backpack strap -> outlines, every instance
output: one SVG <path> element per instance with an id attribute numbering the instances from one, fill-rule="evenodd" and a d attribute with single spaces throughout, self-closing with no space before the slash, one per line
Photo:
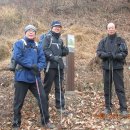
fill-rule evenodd
<path id="1" fill-rule="evenodd" d="M 42 34 L 44 35 L 42 39 L 41 38 L 42 46 L 44 46 L 44 38 L 47 37 L 47 38 L 50 37 L 50 42 L 48 48 L 50 48 L 52 44 L 53 38 L 51 34 L 49 33 L 44 33 L 46 34 Z"/>
<path id="2" fill-rule="evenodd" d="M 23 42 L 23 49 L 26 45 L 27 47 L 27 42 L 23 39 L 21 39 Z M 38 46 L 38 42 L 35 42 L 35 46 L 37 49 Z"/>
<path id="3" fill-rule="evenodd" d="M 50 43 L 48 47 L 49 49 L 51 47 L 53 39 L 51 35 Z"/>
<path id="4" fill-rule="evenodd" d="M 23 39 L 21 39 L 23 42 L 23 49 L 26 45 L 27 47 L 27 42 Z"/>
<path id="5" fill-rule="evenodd" d="M 38 47 L 38 42 L 35 42 L 35 46 Z"/>

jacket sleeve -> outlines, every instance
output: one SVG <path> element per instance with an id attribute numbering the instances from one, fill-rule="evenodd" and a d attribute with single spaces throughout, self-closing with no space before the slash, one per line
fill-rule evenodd
<path id="1" fill-rule="evenodd" d="M 119 51 L 116 53 L 114 58 L 118 60 L 122 60 L 125 59 L 128 54 L 128 48 L 124 39 L 121 39 L 121 41 L 119 45 Z"/>
<path id="2" fill-rule="evenodd" d="M 45 36 L 45 38 L 43 40 L 43 50 L 45 54 L 46 59 L 50 61 L 50 60 L 53 61 L 54 61 L 54 57 L 53 52 L 52 53 L 50 46 L 49 48 L 51 40 L 51 36 L 49 35 L 50 36 Z"/>
<path id="3" fill-rule="evenodd" d="M 97 51 L 96 52 L 98 57 L 102 59 L 105 59 L 109 57 L 109 54 L 105 51 L 104 44 L 104 39 L 102 39 L 99 43 L 97 49 Z"/>
<path id="4" fill-rule="evenodd" d="M 45 55 L 43 50 L 39 45 L 38 47 L 38 52 L 37 50 L 38 57 L 37 61 L 38 63 L 37 64 L 40 71 L 45 68 L 46 68 L 46 62 Z"/>
<path id="5" fill-rule="evenodd" d="M 14 46 L 14 58 L 16 62 L 17 63 L 22 66 L 29 69 L 32 67 L 32 64 L 24 58 L 23 54 L 24 46 L 22 41 L 20 40 L 16 42 Z"/>

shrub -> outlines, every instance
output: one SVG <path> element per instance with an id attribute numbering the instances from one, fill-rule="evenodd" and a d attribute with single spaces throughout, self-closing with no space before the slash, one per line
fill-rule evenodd
<path id="1" fill-rule="evenodd" d="M 10 54 L 8 45 L 5 45 L 5 43 L 1 44 L 0 45 L 0 60 L 2 60 L 8 57 Z"/>

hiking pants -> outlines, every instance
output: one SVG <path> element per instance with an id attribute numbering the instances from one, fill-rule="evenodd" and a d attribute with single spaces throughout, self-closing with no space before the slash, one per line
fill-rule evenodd
<path id="1" fill-rule="evenodd" d="M 15 82 L 14 85 L 15 89 L 14 102 L 14 106 L 13 111 L 14 109 L 14 114 L 13 125 L 16 126 L 14 125 L 19 125 L 20 127 L 21 121 L 21 111 L 24 101 L 26 95 L 29 89 L 37 100 L 38 102 L 38 104 L 40 109 L 41 117 L 42 124 L 47 123 L 48 123 L 49 119 L 49 117 L 47 105 L 46 95 L 45 94 L 44 89 L 41 83 L 40 82 L 39 80 L 38 86 L 40 91 L 40 99 L 39 96 L 36 85 L 35 83 L 31 83 L 19 82 Z"/>
<path id="2" fill-rule="evenodd" d="M 118 98 L 120 107 L 120 111 L 127 110 L 126 100 L 124 88 L 123 75 L 123 69 L 119 69 L 115 70 L 103 70 L 104 84 L 104 90 L 105 104 L 106 108 L 110 109 L 108 108 L 112 107 L 112 101 L 111 103 L 112 97 L 112 87 L 116 86 L 115 87 L 115 90 Z M 112 86 L 112 82 L 114 82 L 114 86 Z"/>
<path id="3" fill-rule="evenodd" d="M 55 85 L 55 98 L 56 108 L 59 109 L 62 107 L 63 109 L 65 104 L 64 96 L 64 92 L 62 88 L 62 84 L 64 73 L 63 74 L 63 69 L 60 69 L 60 85 L 59 84 L 59 76 L 58 69 L 51 69 L 50 67 L 49 71 L 45 74 L 44 85 L 44 87 L 47 98 L 48 101 L 49 99 L 49 97 L 48 97 L 52 87 L 53 81 Z M 60 104 L 60 87 L 61 85 L 61 107 Z"/>

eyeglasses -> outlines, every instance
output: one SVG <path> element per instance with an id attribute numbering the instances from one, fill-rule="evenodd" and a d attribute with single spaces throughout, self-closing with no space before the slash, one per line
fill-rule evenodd
<path id="1" fill-rule="evenodd" d="M 35 30 L 31 29 L 30 29 L 26 32 L 35 32 Z"/>

